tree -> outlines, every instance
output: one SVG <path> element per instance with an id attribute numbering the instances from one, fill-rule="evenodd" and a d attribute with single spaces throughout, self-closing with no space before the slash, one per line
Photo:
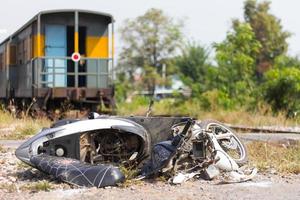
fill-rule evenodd
<path id="1" fill-rule="evenodd" d="M 274 67 L 277 68 L 282 69 L 288 67 L 294 67 L 300 69 L 300 61 L 298 57 L 297 56 L 295 57 L 284 55 L 280 56 L 278 56 L 275 60 Z"/>
<path id="2" fill-rule="evenodd" d="M 216 49 L 216 60 L 218 64 L 219 69 L 217 82 L 218 82 L 219 89 L 228 93 L 230 97 L 237 97 L 241 94 L 248 95 L 251 93 L 253 86 L 253 82 L 255 75 L 255 61 L 260 51 L 261 46 L 259 41 L 257 41 L 254 33 L 251 27 L 248 23 L 234 23 L 232 31 L 227 33 L 226 39 L 222 42 L 214 45 Z"/>
<path id="3" fill-rule="evenodd" d="M 176 58 L 175 64 L 182 75 L 184 81 L 188 86 L 192 87 L 193 93 L 193 95 L 198 94 L 201 92 L 205 91 L 209 86 L 208 85 L 208 78 L 211 71 L 210 69 L 212 65 L 209 60 L 209 52 L 208 48 L 202 46 L 193 42 L 195 43 L 188 43 L 186 47 L 182 50 L 182 54 Z"/>
<path id="4" fill-rule="evenodd" d="M 199 45 L 195 43 L 189 43 L 185 49 L 183 49 L 182 54 L 177 59 L 176 63 L 180 71 L 184 76 L 189 77 L 192 81 L 200 83 L 204 84 L 206 75 L 209 66 L 211 65 L 209 62 L 209 53 L 208 49 Z"/>
<path id="5" fill-rule="evenodd" d="M 120 54 L 120 65 L 122 65 L 128 69 L 132 72 L 138 67 L 142 67 L 149 66 L 156 68 L 160 68 L 164 62 L 166 60 L 174 56 L 178 50 L 181 45 L 182 39 L 182 31 L 183 23 L 175 20 L 168 16 L 164 14 L 162 10 L 152 8 L 143 15 L 136 18 L 132 20 L 128 19 L 126 20 L 120 30 L 122 40 L 124 44 Z"/>
<path id="6" fill-rule="evenodd" d="M 286 31 L 283 31 L 283 26 L 282 28 L 281 22 L 277 17 L 270 13 L 270 2 L 266 1 L 259 3 L 255 0 L 246 0 L 244 6 L 244 14 L 245 22 L 250 24 L 257 40 L 261 43 L 262 47 L 256 61 L 258 74 L 261 74 L 273 66 L 274 62 L 277 57 L 286 53 L 288 46 L 286 39 L 290 36 L 290 33 Z"/>

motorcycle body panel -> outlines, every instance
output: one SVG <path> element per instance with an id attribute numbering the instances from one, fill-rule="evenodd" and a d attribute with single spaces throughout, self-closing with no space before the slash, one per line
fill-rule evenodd
<path id="1" fill-rule="evenodd" d="M 66 146 L 67 152 L 70 153 L 64 157 L 79 159 L 79 148 L 78 150 L 79 142 L 79 138 L 80 134 L 91 131 L 100 130 L 108 130 L 115 126 L 120 127 L 133 127 L 141 129 L 139 133 L 145 142 L 145 145 L 148 146 L 149 136 L 143 128 L 139 125 L 133 122 L 119 118 L 98 118 L 100 119 L 86 120 L 82 120 L 53 128 L 49 128 L 41 130 L 38 134 L 28 140 L 19 147 L 16 151 L 16 155 L 19 159 L 32 166 L 34 166 L 30 161 L 30 156 L 39 155 L 38 148 L 49 144 Z M 48 154 L 54 154 L 53 150 L 49 149 Z"/>

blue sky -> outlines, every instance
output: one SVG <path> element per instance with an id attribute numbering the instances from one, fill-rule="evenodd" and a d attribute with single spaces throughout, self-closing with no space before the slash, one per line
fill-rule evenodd
<path id="1" fill-rule="evenodd" d="M 188 38 L 190 38 L 208 46 L 213 42 L 218 42 L 223 40 L 231 25 L 232 18 L 242 18 L 243 12 L 243 0 L 184 0 L 93 0 L 24 0 L 10 0 L 1 2 L 0 13 L 0 39 L 1 41 L 16 30 L 37 13 L 42 10 L 53 9 L 76 8 L 94 10 L 110 13 L 116 18 L 116 28 L 118 28 L 126 18 L 133 18 L 143 14 L 150 8 L 159 8 L 163 10 L 170 16 L 177 18 L 184 18 L 186 21 L 186 28 L 184 31 Z M 288 41 L 290 45 L 289 53 L 292 55 L 300 55 L 300 14 L 299 10 L 300 6 L 300 1 L 292 0 L 272 0 L 271 12 L 281 19 L 284 29 L 290 31 L 293 35 Z M 118 53 L 122 45 L 122 41 L 116 33 L 117 40 L 116 43 L 116 52 Z"/>

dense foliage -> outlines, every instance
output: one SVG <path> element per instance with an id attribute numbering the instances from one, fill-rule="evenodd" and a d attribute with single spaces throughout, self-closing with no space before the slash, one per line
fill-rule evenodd
<path id="1" fill-rule="evenodd" d="M 257 63 L 257 72 L 261 74 L 267 70 L 272 67 L 277 56 L 285 54 L 288 48 L 288 44 L 286 40 L 290 35 L 290 33 L 283 30 L 280 20 L 270 13 L 270 4 L 272 3 L 267 1 L 259 3 L 255 0 L 246 0 L 244 7 L 244 14 L 245 22 L 250 24 L 257 39 L 261 43 L 262 47 L 260 51 L 259 55 L 256 59 Z"/>
<path id="2" fill-rule="evenodd" d="M 150 66 L 160 68 L 166 59 L 170 58 L 176 54 L 176 50 L 181 46 L 182 38 L 182 30 L 183 24 L 179 21 L 175 21 L 170 17 L 164 14 L 162 10 L 156 9 L 149 9 L 144 15 L 140 16 L 135 19 L 131 20 L 126 20 L 123 25 L 120 29 L 121 36 L 123 44 L 123 48 L 120 54 L 120 63 L 125 66 L 130 67 L 134 69 L 138 67 Z"/>
<path id="3" fill-rule="evenodd" d="M 181 72 L 182 78 L 185 83 L 186 84 L 191 87 L 193 92 L 193 96 L 198 96 L 196 95 L 209 89 L 210 83 L 209 85 L 211 71 L 213 71 L 213 67 L 209 60 L 209 53 L 208 49 L 198 44 L 194 43 L 189 43 L 186 48 L 182 49 L 182 55 L 177 57 L 175 60 L 175 64 L 178 68 L 178 71 Z"/>
<path id="4" fill-rule="evenodd" d="M 218 88 L 227 94 L 232 98 L 237 98 L 240 102 L 244 102 L 244 97 L 247 97 L 252 94 L 254 88 L 255 74 L 255 70 L 256 66 L 255 60 L 259 53 L 261 48 L 259 41 L 257 41 L 250 25 L 246 23 L 240 23 L 233 26 L 233 31 L 228 33 L 226 39 L 222 42 L 215 45 L 216 51 L 216 59 L 219 68 L 218 73 Z"/>
<path id="5" fill-rule="evenodd" d="M 287 54 L 288 44 L 286 40 L 290 36 L 289 32 L 283 30 L 280 20 L 270 12 L 270 2 L 258 2 L 254 0 L 246 0 L 244 6 L 244 20 L 232 20 L 232 26 L 223 41 L 213 44 L 212 49 L 201 45 L 196 42 L 187 42 L 183 43 L 182 24 L 168 16 L 158 9 L 151 9 L 141 16 L 133 20 L 127 20 L 121 30 L 121 34 L 125 44 L 120 56 L 120 70 L 117 88 L 124 100 L 130 96 L 127 92 L 153 88 L 156 84 L 167 84 L 162 81 L 161 69 L 162 65 L 167 65 L 167 77 L 173 74 L 179 75 L 184 84 L 192 90 L 191 102 L 204 110 L 231 109 L 237 109 L 258 110 L 263 105 L 271 108 L 272 113 L 284 112 L 289 117 L 295 117 L 300 116 L 300 62 L 298 57 L 292 57 Z M 164 107 L 177 107 L 183 105 L 186 99 L 177 96 L 174 102 Z M 132 78 L 137 68 L 142 69 L 141 80 L 137 81 Z M 215 52 L 214 57 L 210 56 L 211 51 Z"/>
<path id="6" fill-rule="evenodd" d="M 279 69 L 279 68 L 268 71 L 265 75 L 265 81 L 262 85 L 262 92 L 263 96 L 267 102 L 271 105 L 274 111 L 284 110 L 287 111 L 288 116 L 292 117 L 299 115 L 300 109 L 300 69 L 292 67 L 288 68 Z"/>

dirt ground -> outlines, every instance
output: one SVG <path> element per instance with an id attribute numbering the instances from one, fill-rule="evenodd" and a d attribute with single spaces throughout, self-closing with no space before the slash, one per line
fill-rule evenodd
<path id="1" fill-rule="evenodd" d="M 20 162 L 14 155 L 14 150 L 3 148 L 0 154 L 0 200 L 15 199 L 53 199 L 57 200 L 62 199 L 114 199 L 127 200 L 144 199 L 142 200 L 155 199 L 185 200 L 194 199 L 271 199 L 300 199 L 300 175 L 289 175 L 283 176 L 272 172 L 265 174 L 259 173 L 252 181 L 243 183 L 231 184 L 219 184 L 218 180 L 209 181 L 199 180 L 190 181 L 180 185 L 171 185 L 165 182 L 158 181 L 152 182 L 146 182 L 142 181 L 126 187 L 111 187 L 102 189 L 92 188 L 82 188 L 71 186 L 67 184 L 57 182 L 50 177 L 34 169 L 28 167 Z"/>
<path id="2" fill-rule="evenodd" d="M 127 188 L 114 188 L 98 189 L 94 188 L 90 189 L 59 189 L 48 192 L 42 192 L 32 193 L 28 192 L 6 193 L 1 194 L 0 199 L 114 199 L 127 200 L 144 199 L 142 200 L 153 199 L 187 200 L 198 199 L 287 199 L 300 199 L 300 177 L 284 177 L 286 178 L 263 176 L 260 175 L 253 181 L 245 183 L 220 185 L 214 182 L 200 181 L 188 182 L 179 186 L 172 186 L 168 184 L 160 182 L 156 183 L 146 183 L 136 186 L 131 186 Z"/>

